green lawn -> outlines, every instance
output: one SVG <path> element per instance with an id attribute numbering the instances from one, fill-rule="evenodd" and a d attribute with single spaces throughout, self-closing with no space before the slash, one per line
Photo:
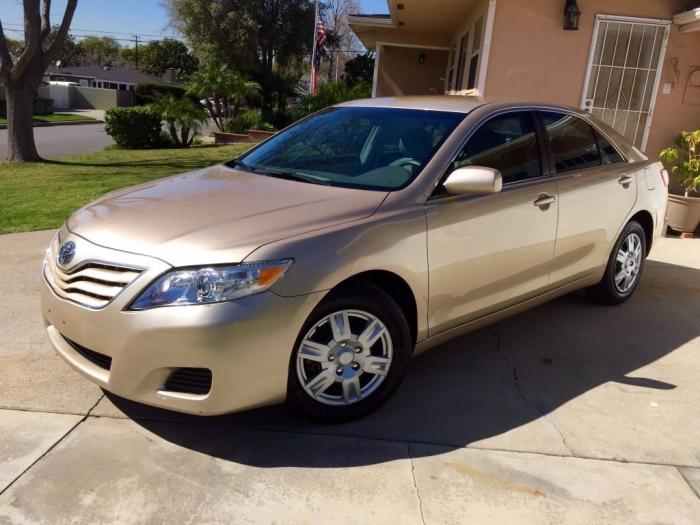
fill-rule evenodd
<path id="1" fill-rule="evenodd" d="M 73 211 L 109 191 L 163 177 L 202 168 L 232 159 L 251 146 L 244 144 L 223 146 L 197 146 L 187 149 L 147 150 L 133 151 L 110 149 L 97 153 L 38 163 L 14 163 L 0 162 L 0 233 L 5 233 L 55 228 L 59 227 Z"/>
<path id="2" fill-rule="evenodd" d="M 50 115 L 35 115 L 33 118 L 34 122 L 47 123 L 58 123 L 72 121 L 88 121 L 97 120 L 92 117 L 82 115 L 70 114 L 54 114 Z M 6 118 L 0 116 L 0 124 L 7 124 Z"/>

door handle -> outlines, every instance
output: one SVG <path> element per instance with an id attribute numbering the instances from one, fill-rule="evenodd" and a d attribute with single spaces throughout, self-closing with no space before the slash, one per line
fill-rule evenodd
<path id="1" fill-rule="evenodd" d="M 538 207 L 543 208 L 547 207 L 556 201 L 556 197 L 553 196 L 546 193 L 541 193 L 538 197 L 533 204 Z"/>
<path id="2" fill-rule="evenodd" d="M 627 187 L 632 183 L 634 179 L 630 176 L 625 174 L 618 179 L 618 183 L 623 186 Z"/>

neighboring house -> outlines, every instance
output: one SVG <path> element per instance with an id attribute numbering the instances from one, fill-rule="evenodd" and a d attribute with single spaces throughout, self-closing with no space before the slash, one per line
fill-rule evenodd
<path id="1" fill-rule="evenodd" d="M 376 51 L 373 96 L 443 93 L 485 97 L 491 100 L 534 100 L 585 108 L 627 136 L 636 146 L 654 156 L 681 130 L 700 128 L 700 2 L 692 0 L 576 0 L 388 0 L 389 15 L 353 15 L 349 17 L 350 26 L 368 49 Z M 566 6 L 570 11 L 570 23 L 576 24 L 576 10 L 580 13 L 577 30 L 564 30 Z"/>
<path id="2" fill-rule="evenodd" d="M 175 85 L 179 85 L 175 78 L 174 71 L 169 70 L 165 78 L 162 78 L 133 69 L 115 69 L 96 66 L 83 66 L 81 67 L 73 67 L 53 68 L 47 72 L 48 80 L 74 82 L 80 86 L 124 91 L 128 90 L 132 92 L 135 85 L 141 83 L 149 83 Z"/>

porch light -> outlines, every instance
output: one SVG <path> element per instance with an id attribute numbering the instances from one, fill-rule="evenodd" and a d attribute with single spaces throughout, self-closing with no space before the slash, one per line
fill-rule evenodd
<path id="1" fill-rule="evenodd" d="M 566 0 L 565 10 L 564 11 L 565 19 L 564 30 L 578 30 L 581 16 L 581 11 L 578 5 L 576 0 Z"/>

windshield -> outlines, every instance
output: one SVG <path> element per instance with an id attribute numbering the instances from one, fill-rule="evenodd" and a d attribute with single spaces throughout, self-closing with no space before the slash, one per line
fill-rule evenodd
<path id="1" fill-rule="evenodd" d="M 404 187 L 414 179 L 466 115 L 459 113 L 405 109 L 340 107 L 328 109 L 302 121 L 276 135 L 230 164 L 258 173 L 338 186 L 389 191 Z"/>

